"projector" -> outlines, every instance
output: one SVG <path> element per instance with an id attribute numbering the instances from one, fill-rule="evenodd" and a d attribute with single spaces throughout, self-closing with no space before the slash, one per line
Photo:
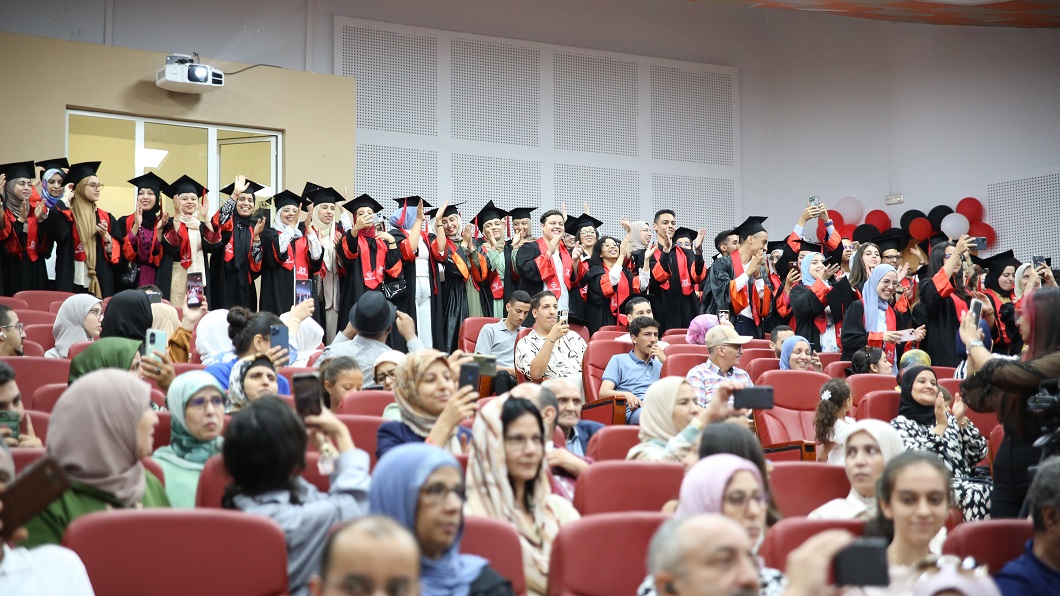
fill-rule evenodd
<path id="1" fill-rule="evenodd" d="M 190 56 L 182 54 L 172 54 L 167 56 L 166 63 L 156 74 L 156 86 L 173 92 L 201 94 L 218 89 L 224 85 L 224 73 L 207 65 L 198 62 L 198 55 Z"/>

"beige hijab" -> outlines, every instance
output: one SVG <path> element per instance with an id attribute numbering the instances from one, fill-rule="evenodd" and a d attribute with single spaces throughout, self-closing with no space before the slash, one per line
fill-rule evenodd
<path id="1" fill-rule="evenodd" d="M 652 384 L 647 391 L 642 405 L 643 409 L 641 414 L 639 438 L 642 442 L 659 441 L 665 444 L 682 430 L 675 427 L 673 423 L 673 411 L 681 385 L 687 381 L 684 377 L 670 376 L 659 380 Z"/>
<path id="2" fill-rule="evenodd" d="M 431 349 L 414 351 L 407 356 L 402 364 L 396 369 L 395 386 L 395 400 L 400 411 L 401 422 L 411 429 L 418 436 L 427 437 L 438 418 L 423 410 L 418 397 L 418 386 L 429 368 L 435 363 L 440 361 L 448 365 L 448 359 L 442 352 Z M 455 432 L 446 445 L 440 446 L 454 453 L 461 453 L 458 436 Z"/>
<path id="3" fill-rule="evenodd" d="M 87 289 L 97 297 L 102 298 L 101 289 L 96 272 L 97 257 L 96 250 L 96 240 L 97 226 L 96 215 L 96 204 L 85 198 L 84 190 L 88 183 L 89 178 L 86 178 L 77 183 L 70 206 L 76 228 L 84 250 L 86 259 L 85 264 L 88 282 Z"/>
<path id="4" fill-rule="evenodd" d="M 337 307 L 337 286 L 335 282 L 337 274 L 336 247 L 335 234 L 336 224 L 339 219 L 341 206 L 336 205 L 337 209 L 331 224 L 324 224 L 317 216 L 317 210 L 314 209 L 312 220 L 312 227 L 317 231 L 321 232 L 322 237 L 318 237 L 323 249 L 323 261 L 326 271 L 323 277 L 323 298 L 325 310 Z"/>
<path id="5" fill-rule="evenodd" d="M 181 323 L 177 311 L 172 305 L 161 303 L 152 303 L 151 307 L 153 318 L 151 329 L 160 330 L 165 332 L 168 338 L 174 337 L 176 330 L 180 327 Z"/>

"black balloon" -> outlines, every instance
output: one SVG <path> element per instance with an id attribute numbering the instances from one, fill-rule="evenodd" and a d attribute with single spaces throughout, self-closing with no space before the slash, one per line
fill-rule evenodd
<path id="1" fill-rule="evenodd" d="M 922 217 L 928 217 L 923 212 L 915 209 L 906 211 L 901 217 L 900 224 L 902 229 L 907 232 L 913 220 Z"/>
<path id="2" fill-rule="evenodd" d="M 927 217 L 931 224 L 934 232 L 941 230 L 941 222 L 946 216 L 954 212 L 952 208 L 944 205 L 940 205 L 931 209 L 927 216 Z"/>

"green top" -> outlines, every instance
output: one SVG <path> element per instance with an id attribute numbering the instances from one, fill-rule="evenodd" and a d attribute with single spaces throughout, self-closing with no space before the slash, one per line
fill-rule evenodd
<path id="1" fill-rule="evenodd" d="M 20 545 L 30 548 L 43 544 L 61 544 L 66 528 L 78 517 L 89 513 L 111 509 L 123 509 L 128 507 L 111 495 L 79 482 L 71 481 L 71 487 L 39 514 L 25 525 L 30 537 Z M 141 503 L 144 508 L 169 507 L 170 503 L 166 495 L 164 486 L 153 474 L 146 471 L 146 490 Z"/>
<path id="2" fill-rule="evenodd" d="M 157 451 L 153 459 L 162 467 L 166 481 L 165 492 L 172 507 L 177 508 L 194 508 L 198 483 L 203 466 L 182 466 L 165 458 L 157 457 Z"/>

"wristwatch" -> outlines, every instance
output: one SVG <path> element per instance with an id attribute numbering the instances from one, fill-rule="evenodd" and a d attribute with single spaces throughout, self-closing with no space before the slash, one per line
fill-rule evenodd
<path id="1" fill-rule="evenodd" d="M 985 345 L 983 341 L 976 339 L 971 341 L 970 341 L 967 346 L 968 349 L 975 347 L 984 347 L 985 349 Z"/>

